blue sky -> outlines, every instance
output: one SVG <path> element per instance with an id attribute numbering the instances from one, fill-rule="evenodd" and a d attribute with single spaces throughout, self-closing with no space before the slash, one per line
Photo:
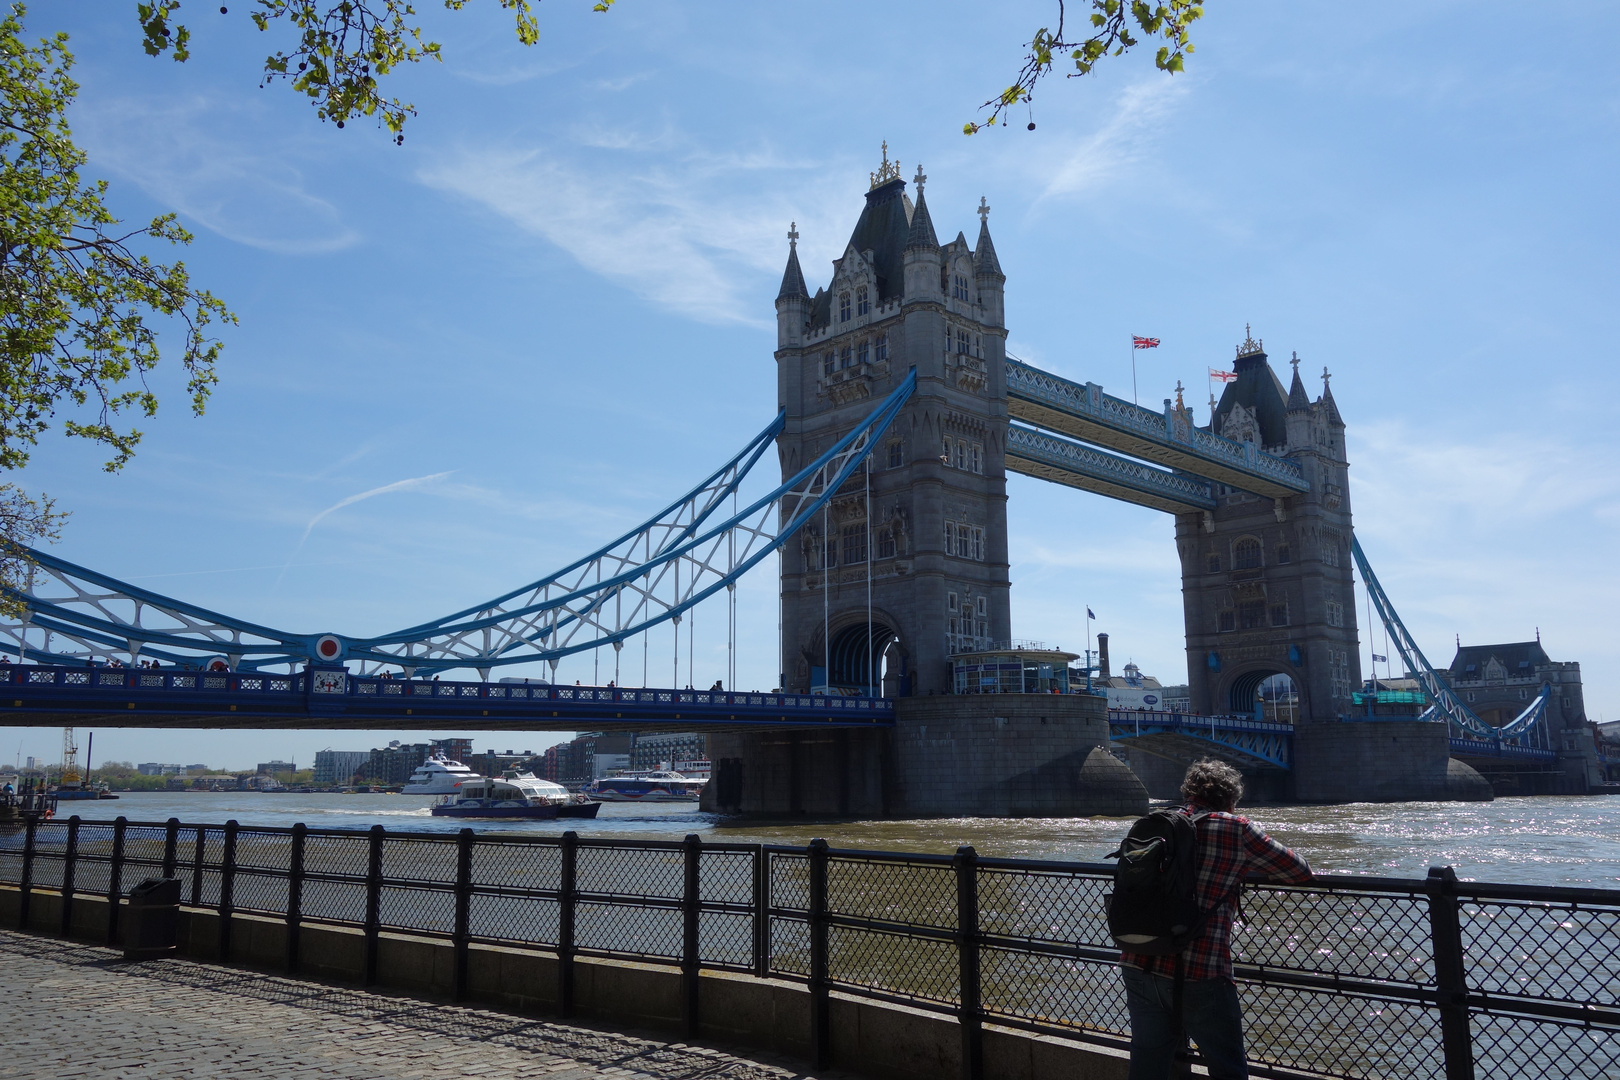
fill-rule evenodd
<path id="1" fill-rule="evenodd" d="M 1139 366 L 1142 400 L 1159 401 L 1182 379 L 1203 416 L 1206 367 L 1227 365 L 1249 322 L 1278 366 L 1295 350 L 1313 375 L 1328 367 L 1348 432 L 1357 533 L 1396 604 L 1435 663 L 1449 662 L 1453 644 L 1542 638 L 1554 658 L 1582 662 L 1591 716 L 1620 717 L 1616 359 L 1620 93 L 1606 47 L 1620 32 L 1620 8 L 1578 3 L 1549 32 L 1509 5 L 1211 3 L 1186 75 L 1158 75 L 1145 54 L 1107 63 L 1093 79 L 1048 82 L 1034 101 L 1036 124 L 963 138 L 960 127 L 1018 66 L 1021 42 L 1054 12 L 1052 3 L 729 5 L 623 0 L 606 16 L 579 0 L 540 3 L 541 43 L 524 50 L 491 4 L 422 14 L 447 58 L 396 80 L 420 111 L 401 149 L 361 122 L 337 132 L 283 86 L 258 89 L 257 66 L 272 43 L 244 15 L 188 3 L 194 58 L 184 66 L 143 55 L 130 2 L 34 4 L 30 32 L 70 31 L 82 92 L 72 120 L 117 213 L 136 220 L 173 209 L 197 235 L 185 261 L 242 319 L 226 336 L 220 389 L 203 419 L 185 413 L 172 370 L 154 381 L 168 401 L 129 468 L 109 477 L 88 447 L 49 437 L 19 480 L 74 510 L 59 554 L 164 593 L 295 631 L 382 632 L 464 607 L 553 569 L 618 533 L 738 449 L 774 412 L 773 301 L 793 220 L 811 287 L 830 278 L 885 138 L 909 178 L 920 159 L 941 239 L 972 229 L 981 193 L 1005 272 L 1011 352 L 1057 372 L 1129 394 L 1131 333 L 1164 340 Z M 1088 602 L 1115 651 L 1171 682 L 1186 677 L 1172 520 L 1157 513 L 1013 476 L 1009 479 L 1014 633 L 1081 649 Z M 98 732 L 97 757 L 235 764 L 383 741 L 397 734 L 143 732 Z M 742 685 L 774 683 L 774 582 L 761 573 L 740 589 Z M 698 613 L 698 682 L 724 673 L 723 612 Z M 20 753 L 55 756 L 59 731 L 13 732 Z M 551 736 L 500 734 L 478 744 L 540 749 Z M 564 663 L 560 678 L 590 678 L 589 659 Z"/>

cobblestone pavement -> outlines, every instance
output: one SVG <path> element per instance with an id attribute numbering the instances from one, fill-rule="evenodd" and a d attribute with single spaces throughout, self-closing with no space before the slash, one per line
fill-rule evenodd
<path id="1" fill-rule="evenodd" d="M 175 959 L 128 964 L 112 949 L 0 930 L 0 1077 L 84 1076 L 105 1080 L 205 1077 L 370 1080 L 419 1080 L 547 1077 L 551 1080 L 795 1080 L 792 1064 L 732 1055 L 712 1048 L 318 983 Z"/>

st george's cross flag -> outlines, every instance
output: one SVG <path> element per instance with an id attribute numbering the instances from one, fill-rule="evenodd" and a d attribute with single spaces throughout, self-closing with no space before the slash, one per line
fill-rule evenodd
<path id="1" fill-rule="evenodd" d="M 1238 377 L 1237 373 L 1213 368 L 1209 368 L 1209 378 L 1224 383 L 1235 381 Z"/>
<path id="2" fill-rule="evenodd" d="M 1133 349 L 1146 349 L 1159 347 L 1161 341 L 1157 338 L 1137 336 L 1133 335 Z"/>

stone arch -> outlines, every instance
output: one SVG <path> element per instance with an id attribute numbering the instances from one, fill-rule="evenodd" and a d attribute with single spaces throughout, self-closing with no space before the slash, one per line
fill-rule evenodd
<path id="1" fill-rule="evenodd" d="M 865 609 L 834 614 L 824 637 L 821 626 L 817 628 L 812 641 L 803 654 L 805 665 L 818 670 L 826 662 L 825 684 L 835 691 L 865 693 L 869 690 L 876 696 L 902 696 L 910 692 L 912 651 L 900 635 L 901 621 L 874 607 L 869 625 Z"/>
<path id="2" fill-rule="evenodd" d="M 1298 723 L 1304 703 L 1304 685 L 1297 672 L 1290 665 L 1270 663 L 1252 666 L 1234 674 L 1228 683 L 1225 695 L 1226 707 L 1234 714 L 1254 715 L 1258 707 L 1268 722 Z"/>

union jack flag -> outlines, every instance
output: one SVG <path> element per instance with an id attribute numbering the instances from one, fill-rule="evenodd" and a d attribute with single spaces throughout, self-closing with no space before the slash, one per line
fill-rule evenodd
<path id="1" fill-rule="evenodd" d="M 1160 339 L 1151 337 L 1133 336 L 1133 349 L 1145 349 L 1159 347 L 1160 343 Z"/>
<path id="2" fill-rule="evenodd" d="M 1209 368 L 1209 378 L 1213 380 L 1220 381 L 1224 383 L 1235 381 L 1238 377 L 1236 373 L 1213 368 Z"/>

